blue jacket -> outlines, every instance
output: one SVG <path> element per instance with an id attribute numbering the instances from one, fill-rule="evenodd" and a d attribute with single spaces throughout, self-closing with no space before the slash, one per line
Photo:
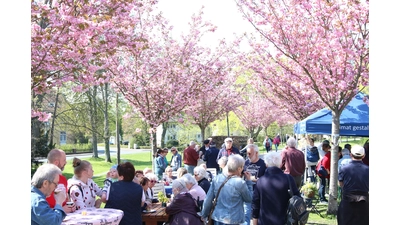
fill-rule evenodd
<path id="1" fill-rule="evenodd" d="M 58 204 L 55 205 L 54 209 L 50 208 L 50 206 L 46 200 L 46 197 L 40 190 L 33 186 L 31 186 L 31 225 L 50 225 L 48 224 L 60 225 L 65 217 L 66 217 L 66 213 L 64 212 L 62 207 Z"/>
<path id="2" fill-rule="evenodd" d="M 216 168 L 218 172 L 219 168 L 219 164 L 217 162 L 217 157 L 219 153 L 219 149 L 215 147 L 211 147 L 205 152 L 204 157 L 204 161 L 206 161 L 206 164 L 207 168 Z"/>
<path id="3" fill-rule="evenodd" d="M 158 177 L 159 180 L 162 180 L 162 176 L 165 171 L 165 170 L 167 166 L 165 162 L 164 156 L 163 158 L 161 155 L 158 155 L 155 159 L 155 173 Z"/>
<path id="4" fill-rule="evenodd" d="M 227 224 L 239 224 L 245 222 L 244 217 L 244 202 L 250 203 L 252 199 L 253 186 L 251 181 L 245 180 L 237 176 L 233 176 L 222 188 L 220 192 L 219 196 L 217 200 L 217 204 L 213 212 L 211 217 L 213 220 Z M 211 185 L 203 204 L 203 208 L 201 213 L 203 218 L 207 218 L 210 212 L 212 205 L 212 201 L 217 194 L 219 188 L 227 177 L 223 174 L 220 174 L 215 177 L 211 183 Z"/>

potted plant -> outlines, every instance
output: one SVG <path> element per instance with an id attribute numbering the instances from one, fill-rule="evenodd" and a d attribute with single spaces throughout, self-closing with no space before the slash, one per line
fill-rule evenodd
<path id="1" fill-rule="evenodd" d="M 312 182 L 307 182 L 301 187 L 300 192 L 307 198 L 313 198 L 318 191 L 316 184 Z"/>
<path id="2" fill-rule="evenodd" d="M 158 195 L 158 199 L 162 204 L 163 207 L 166 207 L 166 204 L 168 201 L 169 200 L 164 193 L 160 191 L 157 195 Z"/>

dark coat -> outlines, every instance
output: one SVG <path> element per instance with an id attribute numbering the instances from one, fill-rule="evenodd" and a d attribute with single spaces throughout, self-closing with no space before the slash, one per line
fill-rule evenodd
<path id="1" fill-rule="evenodd" d="M 104 208 L 110 208 L 119 209 L 123 211 L 124 215 L 122 219 L 119 224 L 122 225 L 142 225 L 141 211 L 141 203 L 142 195 L 143 191 L 142 186 L 134 182 L 124 181 L 118 181 L 111 184 L 110 189 L 109 198 Z"/>
<path id="2" fill-rule="evenodd" d="M 202 178 L 202 179 L 198 181 L 198 185 L 206 192 L 204 193 L 207 193 L 209 189 L 211 184 L 210 183 L 208 179 L 204 178 Z"/>
<path id="3" fill-rule="evenodd" d="M 219 168 L 219 166 L 217 162 L 217 158 L 219 151 L 219 149 L 214 146 L 215 147 L 211 147 L 205 152 L 204 159 L 202 160 L 206 161 L 206 164 L 207 168 L 216 168 L 218 172 Z"/>
<path id="4" fill-rule="evenodd" d="M 166 207 L 165 211 L 169 216 L 169 221 L 170 225 L 204 225 L 204 224 L 201 219 L 201 218 L 197 213 L 196 208 L 196 204 L 191 194 L 189 193 L 180 193 L 173 198 L 173 200 L 170 205 Z"/>
<path id="5" fill-rule="evenodd" d="M 261 176 L 254 187 L 253 197 L 252 204 L 252 214 L 253 218 L 258 218 L 258 224 L 285 224 L 288 204 L 288 201 L 290 197 L 288 190 L 289 188 L 289 179 L 294 193 L 292 194 L 300 196 L 299 190 L 297 188 L 293 177 L 287 174 L 284 174 L 280 168 L 276 167 L 269 167 L 265 170 L 265 174 Z"/>

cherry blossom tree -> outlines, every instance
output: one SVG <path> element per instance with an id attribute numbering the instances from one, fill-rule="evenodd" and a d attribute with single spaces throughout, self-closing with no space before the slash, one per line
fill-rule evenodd
<path id="1" fill-rule="evenodd" d="M 250 137 L 256 140 L 259 133 L 262 129 L 267 127 L 275 121 L 277 117 L 279 117 L 278 111 L 274 105 L 268 100 L 259 95 L 260 94 L 251 93 L 246 96 L 243 96 L 247 102 L 233 111 L 237 115 L 241 122 L 248 132 Z"/>
<path id="2" fill-rule="evenodd" d="M 208 32 L 212 32 L 217 28 L 210 23 L 202 21 L 202 8 L 198 15 L 192 15 L 188 34 L 182 34 L 179 40 L 172 39 L 170 32 L 172 28 L 168 25 L 168 21 L 159 13 L 143 10 L 136 11 L 134 15 L 140 21 L 133 34 L 136 40 L 132 48 L 125 47 L 120 49 L 112 59 L 113 66 L 109 68 L 114 75 L 113 81 L 115 88 L 119 90 L 141 116 L 151 127 L 154 152 L 156 147 L 155 132 L 157 126 L 181 113 L 186 107 L 194 102 L 204 93 L 213 89 L 213 82 L 219 83 L 230 70 L 225 66 L 229 61 L 229 55 L 232 51 L 227 49 L 227 45 L 223 39 L 215 50 L 198 45 L 202 36 Z"/>
<path id="3" fill-rule="evenodd" d="M 237 107 L 243 104 L 242 98 L 240 97 L 243 93 L 243 85 L 236 83 L 237 73 L 231 73 L 227 75 L 229 76 L 224 76 L 222 82 L 215 82 L 215 78 L 211 78 L 208 82 L 214 86 L 210 89 L 205 89 L 199 98 L 186 107 L 185 112 L 187 117 L 192 124 L 198 125 L 201 131 L 201 135 L 202 139 L 205 139 L 205 130 L 207 126 L 216 120 L 224 118 L 229 111 L 234 111 Z M 227 70 L 230 68 L 226 68 Z"/>
<path id="4" fill-rule="evenodd" d="M 254 56 L 266 58 L 263 62 L 258 61 L 250 67 L 258 75 L 268 81 L 275 91 L 279 86 L 283 92 L 275 94 L 279 97 L 292 90 L 299 96 L 303 96 L 303 102 L 307 102 L 306 98 L 316 97 L 311 99 L 311 103 L 321 101 L 332 110 L 332 141 L 333 145 L 330 180 L 337 180 L 338 142 L 339 134 L 340 116 L 344 108 L 363 87 L 368 86 L 369 78 L 369 1 L 351 0 L 265 0 L 236 0 L 239 9 L 243 12 L 243 16 L 255 27 L 261 38 L 250 38 L 254 51 Z M 328 214 L 337 214 L 337 182 L 330 182 Z M 282 99 L 282 103 L 291 108 L 296 108 L 296 103 Z"/>

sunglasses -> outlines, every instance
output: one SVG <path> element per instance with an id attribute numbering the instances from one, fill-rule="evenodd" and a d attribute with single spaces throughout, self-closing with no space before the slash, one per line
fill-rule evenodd
<path id="1" fill-rule="evenodd" d="M 154 180 L 149 181 L 152 183 L 156 183 L 158 181 Z"/>

